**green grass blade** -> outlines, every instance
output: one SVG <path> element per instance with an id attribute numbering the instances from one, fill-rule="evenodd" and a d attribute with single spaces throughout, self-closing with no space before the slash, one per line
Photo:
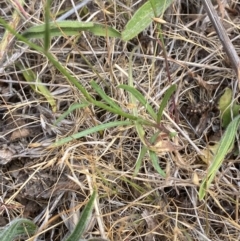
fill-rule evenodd
<path id="1" fill-rule="evenodd" d="M 94 23 L 94 26 L 88 30 L 91 32 L 96 36 L 110 37 L 121 38 L 121 36 L 120 32 L 119 32 L 115 29 L 109 26 L 104 25 L 96 23 Z"/>
<path id="2" fill-rule="evenodd" d="M 235 138 L 239 125 L 240 121 L 240 115 L 236 116 L 233 120 L 228 126 L 223 136 L 220 141 L 218 149 L 209 168 L 207 175 L 202 182 L 200 187 L 199 194 L 199 198 L 201 201 L 204 197 L 207 191 L 217 172 L 222 164 L 223 161 L 228 152 L 230 151 L 233 146 Z"/>
<path id="3" fill-rule="evenodd" d="M 223 95 L 220 98 L 218 102 L 218 107 L 221 113 L 221 115 L 222 125 L 225 129 L 229 123 L 230 123 L 232 119 L 232 115 L 234 117 L 238 115 L 240 107 L 240 105 L 236 104 L 236 101 L 234 101 L 232 105 L 231 105 L 233 94 L 231 89 L 230 88 L 226 88 Z"/>
<path id="4" fill-rule="evenodd" d="M 155 112 L 151 106 L 140 92 L 133 87 L 126 85 L 119 85 L 118 87 L 123 89 L 129 92 L 143 105 L 151 116 L 155 121 L 157 120 L 157 116 Z"/>
<path id="5" fill-rule="evenodd" d="M 50 29 L 49 33 L 51 37 L 56 36 L 70 36 L 79 34 L 80 31 L 89 31 L 96 35 L 96 36 L 111 37 L 116 37 L 120 38 L 121 34 L 115 29 L 111 27 L 104 25 L 98 24 L 91 22 L 83 22 L 73 21 L 65 20 L 67 21 L 62 21 L 50 22 L 49 25 L 49 29 Z M 24 32 L 23 31 L 23 36 L 27 38 L 32 38 L 43 39 L 45 35 L 46 28 L 46 24 L 42 24 L 35 26 L 31 27 Z"/>
<path id="6" fill-rule="evenodd" d="M 170 6 L 173 1 L 174 0 L 159 0 L 152 3 L 152 4 L 148 1 L 140 7 L 129 21 L 126 26 L 124 31 L 122 33 L 122 38 L 125 42 L 135 37 L 146 28 L 149 26 L 152 21 L 152 18 L 155 17 L 155 13 L 159 16 L 163 14 L 166 9 Z M 154 12 L 153 10 L 154 7 Z"/>
<path id="7" fill-rule="evenodd" d="M 94 202 L 96 198 L 98 192 L 94 191 L 89 200 L 86 206 L 85 206 L 79 221 L 78 222 L 74 230 L 70 236 L 65 240 L 68 241 L 76 241 L 80 239 L 83 234 L 84 230 L 85 229 L 90 217 L 94 206 Z"/>
<path id="8" fill-rule="evenodd" d="M 168 102 L 170 98 L 176 89 L 176 85 L 173 85 L 169 87 L 166 92 L 160 105 L 157 115 L 157 123 L 160 123 L 162 117 L 163 111 L 167 105 Z"/>
<path id="9" fill-rule="evenodd" d="M 140 151 L 136 162 L 133 176 L 136 176 L 138 173 L 142 165 L 142 161 L 148 150 L 149 149 L 145 146 L 142 146 L 141 150 Z"/>
<path id="10" fill-rule="evenodd" d="M 106 129 L 109 128 L 117 126 L 132 125 L 133 125 L 133 122 L 131 121 L 114 121 L 116 122 L 111 122 L 99 125 L 88 129 L 78 133 L 72 135 L 62 139 L 51 145 L 50 144 L 50 148 L 51 148 L 55 147 L 60 146 L 69 142 L 73 140 L 75 140 L 93 133 L 101 131 Z"/>
<path id="11" fill-rule="evenodd" d="M 89 29 L 93 27 L 95 25 L 91 22 L 85 22 L 71 21 L 66 20 L 66 21 L 51 22 L 49 23 L 50 33 L 51 37 L 56 36 L 70 35 L 71 36 L 72 35 L 79 34 L 79 31 L 84 31 Z M 46 24 L 42 24 L 31 27 L 22 33 L 23 37 L 28 38 L 38 38 L 43 39 L 46 28 Z"/>
<path id="12" fill-rule="evenodd" d="M 44 11 L 45 9 L 45 14 L 44 12 L 45 18 L 45 25 L 44 42 L 44 50 L 47 51 L 48 51 L 48 50 L 50 46 L 50 2 L 52 1 L 48 0 L 47 0 L 45 4 Z"/>
<path id="13" fill-rule="evenodd" d="M 54 123 L 54 125 L 56 125 L 64 119 L 72 112 L 77 109 L 83 108 L 89 105 L 91 103 L 86 102 L 84 103 L 75 103 L 70 106 L 67 111 L 64 112 Z"/>
<path id="14" fill-rule="evenodd" d="M 31 221 L 27 219 L 14 219 L 14 220 L 10 222 L 10 224 L 3 228 L 4 229 L 0 231 L 0 240 L 3 241 L 10 241 L 14 240 L 20 236 L 25 235 L 29 236 L 34 235 L 37 229 L 37 226 Z"/>
<path id="15" fill-rule="evenodd" d="M 107 104 L 114 108 L 118 109 L 118 110 L 122 111 L 119 105 L 117 104 L 108 96 L 106 94 L 95 81 L 92 80 L 90 83 L 91 85 L 95 90 Z"/>
<path id="16" fill-rule="evenodd" d="M 162 177 L 166 177 L 166 173 L 163 171 L 159 165 L 159 159 L 154 151 L 149 150 L 150 159 L 151 159 L 153 166 L 155 169 Z"/>
<path id="17" fill-rule="evenodd" d="M 152 162 L 153 166 L 155 169 L 161 176 L 166 177 L 166 173 L 163 171 L 159 165 L 159 159 L 155 152 L 151 150 L 149 150 L 149 155 Z M 150 142 L 151 144 L 155 143 L 156 140 L 159 134 L 159 131 L 157 132 L 151 137 Z"/>

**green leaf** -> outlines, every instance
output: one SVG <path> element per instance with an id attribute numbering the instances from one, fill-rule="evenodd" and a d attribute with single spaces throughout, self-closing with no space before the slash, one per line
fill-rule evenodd
<path id="1" fill-rule="evenodd" d="M 157 120 L 157 116 L 155 112 L 151 106 L 144 97 L 138 90 L 133 87 L 126 85 L 119 85 L 118 88 L 121 88 L 129 92 L 143 105 L 151 116 L 155 121 Z"/>
<path id="2" fill-rule="evenodd" d="M 142 165 L 142 161 L 148 150 L 149 149 L 145 146 L 143 146 L 140 151 L 135 165 L 135 168 L 133 176 L 136 176 L 138 173 Z"/>
<path id="3" fill-rule="evenodd" d="M 238 105 L 235 103 L 234 102 L 231 106 L 232 98 L 232 91 L 230 88 L 226 88 L 224 93 L 220 98 L 218 103 L 218 107 L 221 113 L 222 124 L 225 129 L 231 121 L 232 119 L 232 114 L 234 118 L 237 114 L 238 114 L 240 109 L 240 105 Z"/>
<path id="4" fill-rule="evenodd" d="M 117 126 L 132 125 L 133 125 L 133 122 L 131 121 L 114 121 L 116 122 L 111 122 L 99 125 L 88 129 L 78 133 L 72 135 L 62 139 L 52 144 L 49 148 L 53 148 L 59 146 L 60 146 L 69 142 L 75 140 L 93 133 L 101 131 L 106 129 L 109 128 Z"/>
<path id="5" fill-rule="evenodd" d="M 230 106 L 232 99 L 232 90 L 230 88 L 226 88 L 224 93 L 220 98 L 218 103 L 218 107 L 221 113 L 222 124 L 224 128 L 225 127 L 230 123 L 231 119 L 231 111 Z"/>
<path id="6" fill-rule="evenodd" d="M 91 85 L 99 95 L 100 95 L 102 99 L 106 101 L 106 103 L 110 105 L 112 107 L 117 109 L 121 111 L 121 109 L 119 105 L 117 104 L 108 96 L 106 94 L 95 81 L 92 80 L 90 83 Z"/>
<path id="7" fill-rule="evenodd" d="M 94 23 L 94 26 L 88 30 L 91 32 L 95 35 L 97 36 L 110 37 L 121 38 L 121 36 L 120 32 L 113 28 L 108 26 L 96 23 Z"/>
<path id="8" fill-rule="evenodd" d="M 159 159 L 155 152 L 150 150 L 149 151 L 150 159 L 151 159 L 153 166 L 158 173 L 163 177 L 166 177 L 166 173 L 163 171 L 159 165 Z"/>
<path id="9" fill-rule="evenodd" d="M 176 89 L 176 85 L 173 85 L 169 87 L 166 92 L 162 101 L 160 105 L 159 110 L 157 114 L 157 123 L 160 123 L 162 116 L 163 111 L 167 105 L 168 102 L 173 93 Z"/>
<path id="10" fill-rule="evenodd" d="M 61 21 L 51 22 L 49 23 L 50 35 L 51 37 L 56 36 L 70 36 L 79 34 L 80 31 L 89 31 L 98 36 L 113 37 L 121 37 L 120 33 L 115 29 L 111 27 L 104 25 L 98 24 L 91 22 L 85 22 L 71 21 L 65 20 L 67 21 Z M 44 38 L 45 34 L 46 26 L 46 24 L 42 24 L 35 26 L 31 27 L 25 31 L 22 35 L 27 38 Z"/>
<path id="11" fill-rule="evenodd" d="M 48 51 L 50 44 L 50 0 L 47 0 L 45 4 L 44 10 L 45 12 L 45 26 L 44 43 L 44 50 L 47 51 Z"/>
<path id="12" fill-rule="evenodd" d="M 84 31 L 94 26 L 95 25 L 91 22 L 85 22 L 71 21 L 65 20 L 67 21 L 51 22 L 49 23 L 49 27 L 51 36 L 62 36 L 64 32 L 65 35 L 71 35 L 78 34 L 80 30 L 81 31 Z M 31 27 L 24 32 L 22 34 L 23 37 L 30 38 L 44 38 L 44 33 L 46 28 L 45 24 L 41 24 L 39 25 L 38 25 Z"/>
<path id="13" fill-rule="evenodd" d="M 199 198 L 201 201 L 204 197 L 208 188 L 213 180 L 223 161 L 228 152 L 232 149 L 239 125 L 240 121 L 240 115 L 236 116 L 233 120 L 228 126 L 225 132 L 220 141 L 218 149 L 209 168 L 208 172 L 207 170 L 207 175 L 202 182 L 199 192 Z"/>
<path id="14" fill-rule="evenodd" d="M 34 235 L 37 229 L 37 226 L 31 221 L 27 219 L 15 219 L 12 221 L 0 231 L 0 240 L 3 241 L 10 241 L 14 240 L 20 236 L 22 235 L 26 235 L 29 236 Z"/>
<path id="15" fill-rule="evenodd" d="M 76 226 L 74 230 L 70 236 L 65 240 L 68 241 L 76 241 L 80 239 L 83 234 L 85 228 L 88 222 L 92 212 L 94 206 L 94 202 L 96 198 L 97 193 L 94 191 L 88 202 L 83 211 L 81 217 Z"/>
<path id="16" fill-rule="evenodd" d="M 151 150 L 149 150 L 149 155 L 152 162 L 153 166 L 155 169 L 161 176 L 166 177 L 166 173 L 163 171 L 159 165 L 159 159 L 155 152 Z M 151 144 L 155 143 L 156 140 L 159 134 L 159 131 L 157 132 L 151 137 L 150 142 Z"/>
<path id="17" fill-rule="evenodd" d="M 156 17 L 154 13 L 155 12 L 158 16 L 162 15 L 166 9 L 170 6 L 173 1 L 174 0 L 159 0 L 152 3 L 155 5 L 151 6 L 153 5 L 148 1 L 140 7 L 129 21 L 126 26 L 124 31 L 122 33 L 122 40 L 127 41 L 135 37 L 147 27 L 149 26 L 152 21 L 152 17 Z M 153 10 L 154 7 L 154 11 Z"/>

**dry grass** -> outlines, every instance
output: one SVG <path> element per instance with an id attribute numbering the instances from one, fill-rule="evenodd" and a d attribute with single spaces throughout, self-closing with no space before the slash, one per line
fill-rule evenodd
<path id="1" fill-rule="evenodd" d="M 110 97 L 118 103 L 124 111 L 131 112 L 133 107 L 126 92 L 116 87 L 120 84 L 128 84 L 129 58 L 131 50 L 138 44 L 139 48 L 133 59 L 133 69 L 134 85 L 157 111 L 165 91 L 172 83 L 176 83 L 178 88 L 174 96 L 175 107 L 172 98 L 165 110 L 162 125 L 178 132 L 178 140 L 181 150 L 159 154 L 159 165 L 166 171 L 167 177 L 163 178 L 154 169 L 147 154 L 138 175 L 134 176 L 135 163 L 142 145 L 134 126 L 111 128 L 71 142 L 57 148 L 46 148 L 59 139 L 103 123 L 119 120 L 118 116 L 92 106 L 75 110 L 56 127 L 52 123 L 74 103 L 80 102 L 83 98 L 78 89 L 67 82 L 65 78 L 40 54 L 13 41 L 7 47 L 0 79 L 1 102 L 0 111 L 1 155 L 9 155 L 2 160 L 1 177 L 1 227 L 16 217 L 25 217 L 34 221 L 39 227 L 39 237 L 35 240 L 62 240 L 74 227 L 93 188 L 97 188 L 98 198 L 84 238 L 99 237 L 111 240 L 162 240 L 239 240 L 239 158 L 238 151 L 227 156 L 204 201 L 198 201 L 199 183 L 207 172 L 207 165 L 200 157 L 200 153 L 209 149 L 214 142 L 218 142 L 224 130 L 220 127 L 218 113 L 214 104 L 205 111 L 196 114 L 193 110 L 202 108 L 212 100 L 216 101 L 226 86 L 233 89 L 235 76 L 217 36 L 201 6 L 201 1 L 182 1 L 176 0 L 163 16 L 166 23 L 162 28 L 168 59 L 169 70 L 171 81 L 168 79 L 161 47 L 156 39 L 156 27 L 154 22 L 146 31 L 133 40 L 126 43 L 116 39 L 107 39 L 86 33 L 80 36 L 53 38 L 50 50 L 58 59 L 96 99 L 99 99 L 89 84 L 93 78 Z M 85 20 L 91 18 L 98 22 L 113 26 L 122 31 L 127 22 L 141 3 L 126 0 L 122 1 L 96 1 L 80 12 L 78 16 Z M 240 54 L 239 23 L 240 6 L 236 1 L 227 1 L 225 6 L 222 2 L 217 12 L 224 15 L 224 25 L 239 55 Z M 57 112 L 53 113 L 51 107 L 44 97 L 33 91 L 24 79 L 22 72 L 16 68 L 15 61 L 20 61 L 26 68 L 30 68 L 50 90 L 57 102 Z M 30 14 L 27 21 L 22 19 L 17 27 L 19 31 L 42 20 L 43 5 L 41 1 L 32 1 L 25 8 L 26 13 Z M 56 14 L 72 6 L 70 0 L 53 1 L 51 12 Z M 14 9 L 1 0 L 0 4 L 5 20 L 10 20 Z M 152 121 L 145 108 L 139 105 L 138 112 L 139 116 Z M 156 131 L 155 127 L 144 127 L 147 141 Z M 17 55 L 16 59 L 11 61 L 13 54 Z M 5 31 L 0 27 L 1 36 Z M 76 19 L 74 13 L 71 18 Z"/>

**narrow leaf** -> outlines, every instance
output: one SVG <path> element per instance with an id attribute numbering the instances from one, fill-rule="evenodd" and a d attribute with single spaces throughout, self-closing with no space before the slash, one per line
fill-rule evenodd
<path id="1" fill-rule="evenodd" d="M 163 171 L 159 165 L 159 159 L 154 151 L 149 151 L 150 158 L 152 162 L 153 166 L 155 169 L 162 177 L 166 177 L 166 173 Z"/>
<path id="2" fill-rule="evenodd" d="M 83 211 L 81 217 L 76 226 L 74 230 L 70 236 L 65 240 L 68 241 L 76 241 L 80 239 L 83 234 L 84 231 L 91 215 L 94 206 L 94 202 L 96 198 L 97 193 L 94 191 L 88 202 Z"/>
<path id="3" fill-rule="evenodd" d="M 79 33 L 79 31 L 83 31 L 89 29 L 95 25 L 91 22 L 85 22 L 71 21 L 65 20 L 67 21 L 51 22 L 49 23 L 49 27 L 51 32 L 51 36 L 62 36 L 64 31 L 64 34 L 68 35 L 69 32 L 71 36 L 73 32 L 75 34 L 77 34 Z M 24 32 L 22 33 L 23 37 L 30 38 L 42 38 L 44 37 L 44 33 L 46 28 L 45 24 L 42 24 L 38 25 L 31 27 Z"/>
<path id="4" fill-rule="evenodd" d="M 4 229 L 0 231 L 0 240 L 3 241 L 10 241 L 14 240 L 20 236 L 25 235 L 26 235 L 30 236 L 34 234 L 37 229 L 37 226 L 31 221 L 27 219 L 15 219 L 9 223 Z"/>
<path id="5" fill-rule="evenodd" d="M 160 105 L 159 110 L 157 114 L 157 123 L 160 123 L 162 117 L 163 111 L 167 105 L 168 102 L 170 98 L 176 89 L 176 85 L 173 85 L 169 87 L 166 92 L 162 101 Z"/>
<path id="6" fill-rule="evenodd" d="M 240 115 L 236 116 L 233 120 L 228 126 L 223 136 L 220 141 L 219 145 L 218 150 L 216 153 L 207 173 L 207 175 L 202 182 L 199 192 L 199 199 L 201 200 L 205 197 L 206 192 L 214 178 L 222 163 L 224 159 L 227 154 L 231 149 L 234 143 L 235 137 L 236 134 L 239 126 L 240 120 Z"/>
<path id="7" fill-rule="evenodd" d="M 152 21 L 152 18 L 163 14 L 166 9 L 170 6 L 173 1 L 174 0 L 159 0 L 152 3 L 152 4 L 148 1 L 139 8 L 134 15 L 129 21 L 126 26 L 124 31 L 122 33 L 122 38 L 125 42 L 135 37 L 147 27 L 149 26 Z M 154 16 L 156 12 L 157 16 Z"/>
<path id="8" fill-rule="evenodd" d="M 152 162 L 153 166 L 155 169 L 161 176 L 166 177 L 166 173 L 163 171 L 159 165 L 159 159 L 155 152 L 151 150 L 149 150 L 149 155 Z M 160 132 L 159 131 L 157 132 L 151 137 L 150 142 L 151 144 L 155 143 Z"/>
<path id="9" fill-rule="evenodd" d="M 138 156 L 135 166 L 134 174 L 132 175 L 136 176 L 138 173 L 142 165 L 142 161 L 148 150 L 149 149 L 145 146 L 143 146 L 143 148 L 142 146 Z"/>
<path id="10" fill-rule="evenodd" d="M 96 24 L 92 22 L 85 22 L 71 21 L 65 20 L 67 21 L 62 21 L 50 22 L 49 25 L 50 31 L 50 35 L 51 37 L 56 36 L 63 36 L 65 35 L 70 36 L 79 34 L 80 31 L 89 31 L 96 35 L 97 36 L 119 37 L 120 39 L 120 33 L 115 29 L 111 27 L 99 24 Z M 46 25 L 44 24 L 43 24 L 31 27 L 24 32 L 23 31 L 23 36 L 27 38 L 44 38 L 44 34 L 46 30 Z"/>
<path id="11" fill-rule="evenodd" d="M 113 28 L 109 26 L 100 24 L 94 23 L 94 26 L 88 30 L 91 32 L 96 36 L 110 37 L 121 38 L 121 36 L 120 32 Z"/>
<path id="12" fill-rule="evenodd" d="M 114 121 L 116 122 L 112 122 L 99 125 L 88 129 L 78 133 L 72 135 L 62 139 L 51 145 L 50 146 L 49 148 L 53 148 L 59 146 L 60 146 L 69 142 L 75 140 L 93 133 L 101 131 L 106 129 L 109 128 L 117 126 L 131 125 L 134 123 L 131 121 Z"/>
<path id="13" fill-rule="evenodd" d="M 232 119 L 232 114 L 234 118 L 238 114 L 239 113 L 240 105 L 239 105 L 234 102 L 231 106 L 232 98 L 232 91 L 230 88 L 226 88 L 224 93 L 220 98 L 218 102 L 218 107 L 221 113 L 222 124 L 224 128 L 230 123 Z"/>
<path id="14" fill-rule="evenodd" d="M 50 44 L 50 0 L 47 0 L 45 4 L 45 26 L 44 43 L 44 50 L 47 51 L 48 51 Z"/>

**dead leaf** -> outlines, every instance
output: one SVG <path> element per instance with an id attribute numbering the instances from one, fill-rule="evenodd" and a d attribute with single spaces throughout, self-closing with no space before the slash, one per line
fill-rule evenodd
<path id="1" fill-rule="evenodd" d="M 193 184 L 197 185 L 198 187 L 200 183 L 199 182 L 199 178 L 197 173 L 195 172 L 193 172 L 192 179 Z"/>
<path id="2" fill-rule="evenodd" d="M 157 153 L 162 154 L 166 152 L 170 152 L 182 149 L 182 147 L 177 145 L 170 141 L 166 140 L 161 140 L 163 141 L 159 141 L 154 145 L 149 146 L 149 149 Z"/>
<path id="3" fill-rule="evenodd" d="M 13 132 L 12 133 L 10 137 L 10 140 L 13 141 L 17 140 L 18 139 L 28 137 L 30 135 L 30 131 L 26 128 L 22 128 L 17 130 L 16 130 Z"/>
<path id="4" fill-rule="evenodd" d="M 219 146 L 219 143 L 214 144 L 216 145 L 209 146 L 203 150 L 202 149 L 202 154 L 204 155 L 200 155 L 200 157 L 202 160 L 204 162 L 209 165 L 212 162 L 213 158 L 217 151 Z"/>
<path id="5" fill-rule="evenodd" d="M 3 165 L 4 165 L 11 161 L 13 157 L 15 154 L 16 153 L 12 150 L 8 149 L 3 148 L 5 149 L 0 149 L 0 164 Z"/>
<path id="6" fill-rule="evenodd" d="M 150 150 L 151 150 L 159 154 L 163 154 L 167 152 L 171 152 L 179 150 L 183 149 L 182 148 L 182 147 L 178 145 L 171 141 L 171 140 L 168 134 L 164 133 L 160 133 L 157 138 L 154 144 L 154 145 L 149 144 L 148 146 Z"/>

